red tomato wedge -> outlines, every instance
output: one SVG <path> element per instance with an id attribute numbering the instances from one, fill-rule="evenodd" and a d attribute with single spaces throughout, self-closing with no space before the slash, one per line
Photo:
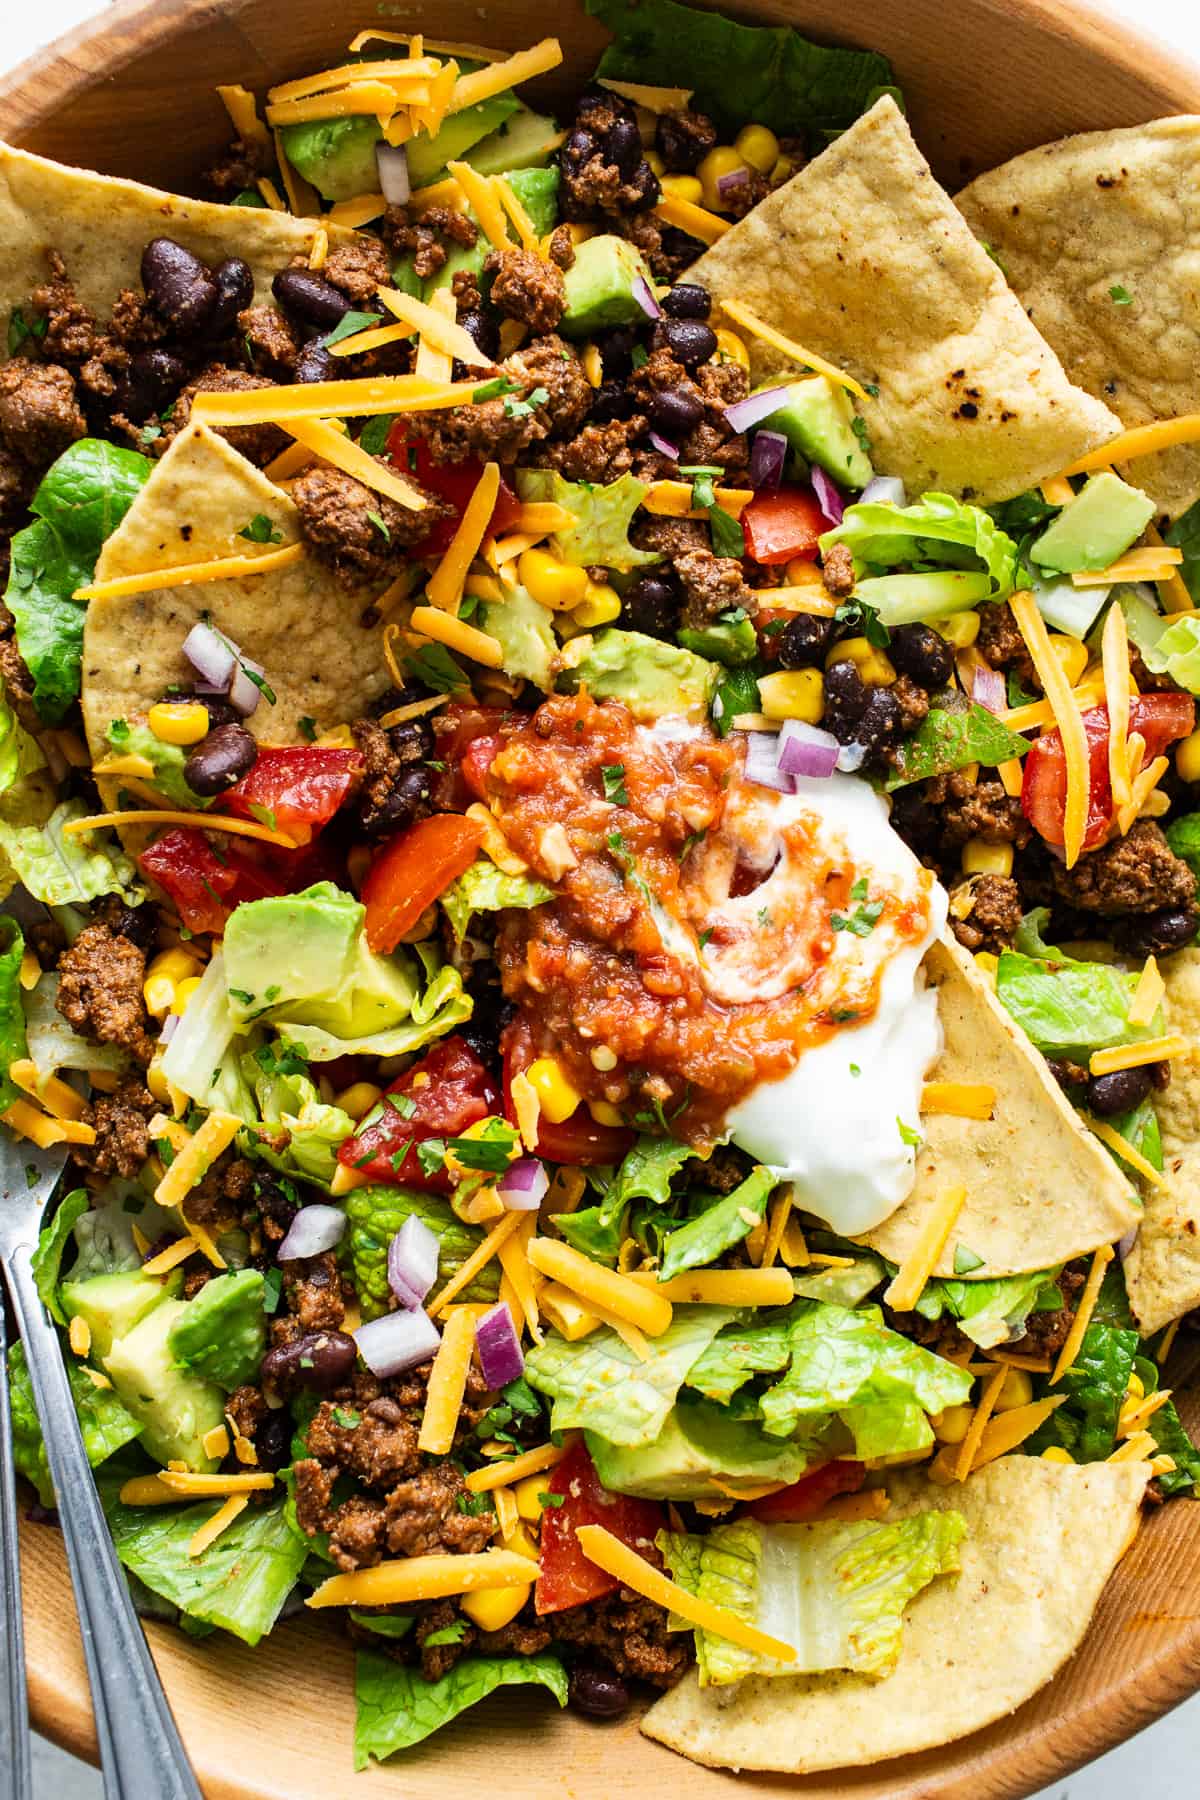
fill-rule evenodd
<path id="1" fill-rule="evenodd" d="M 285 883 L 274 881 L 268 872 L 232 849 L 225 849 L 220 857 L 200 830 L 181 828 L 166 832 L 137 857 L 138 867 L 168 894 L 188 931 L 222 933 L 232 908 L 245 900 L 254 900 L 285 891 Z"/>
<path id="2" fill-rule="evenodd" d="M 403 424 L 398 421 L 390 430 L 387 447 L 389 457 L 399 471 L 413 475 L 420 485 L 454 507 L 454 515 L 438 523 L 425 537 L 411 548 L 415 558 L 441 554 L 451 541 L 482 472 L 483 465 L 474 458 L 451 464 L 434 462 L 427 443 L 420 440 L 410 445 L 406 439 Z M 489 535 L 498 536 L 513 529 L 520 515 L 521 502 L 511 487 L 502 478 L 488 528 Z"/>
<path id="3" fill-rule="evenodd" d="M 474 860 L 482 841 L 482 829 L 475 821 L 454 814 L 440 813 L 420 821 L 386 842 L 373 861 L 364 882 L 361 896 L 366 908 L 365 930 L 368 946 L 377 953 L 392 952 L 421 915 Z"/>
<path id="4" fill-rule="evenodd" d="M 455 1137 L 496 1110 L 500 1096 L 483 1063 L 461 1037 L 452 1035 L 436 1043 L 429 1052 L 391 1084 L 382 1100 L 372 1107 L 337 1151 L 338 1161 L 379 1183 L 401 1184 L 432 1192 L 448 1193 L 452 1185 L 451 1177 L 442 1166 L 427 1175 L 422 1168 L 415 1146 L 429 1139 Z"/>
<path id="5" fill-rule="evenodd" d="M 772 1494 L 746 1504 L 743 1509 L 746 1514 L 767 1523 L 801 1522 L 817 1515 L 831 1499 L 840 1494 L 856 1492 L 862 1487 L 866 1476 L 865 1464 L 851 1461 L 834 1461 L 817 1468 L 795 1483 Z"/>
<path id="6" fill-rule="evenodd" d="M 659 1563 L 654 1541 L 665 1520 L 660 1504 L 610 1492 L 600 1482 L 584 1442 L 580 1438 L 545 1479 L 546 1492 L 561 1497 L 561 1503 L 547 1506 L 541 1516 L 539 1573 L 535 1594 L 535 1608 L 538 1616 L 558 1612 L 615 1591 L 620 1583 L 585 1557 L 576 1535 L 579 1525 L 600 1524 L 637 1553 Z"/>
<path id="7" fill-rule="evenodd" d="M 1026 818 L 1048 844 L 1060 846 L 1065 842 L 1064 821 L 1067 783 L 1065 754 L 1058 728 L 1043 732 L 1031 747 L 1024 763 L 1021 805 Z M 1108 761 L 1109 713 L 1103 704 L 1082 714 L 1088 746 L 1089 762 L 1089 789 L 1084 851 L 1095 849 L 1103 842 L 1114 816 Z M 1196 704 L 1190 696 L 1173 693 L 1154 693 L 1131 699 L 1129 731 L 1139 733 L 1146 742 L 1145 764 L 1162 754 L 1171 743 L 1194 730 Z"/>
<path id="8" fill-rule="evenodd" d="M 817 556 L 820 536 L 829 526 L 815 494 L 807 488 L 784 486 L 775 492 L 757 495 L 747 506 L 741 515 L 747 555 L 760 564 L 768 566 L 786 563 L 794 558 L 813 560 Z"/>
<path id="9" fill-rule="evenodd" d="M 473 800 L 486 798 L 483 783 L 486 771 L 501 745 L 500 726 L 506 715 L 502 709 L 463 702 L 452 702 L 431 716 L 437 757 L 445 766 L 437 775 L 434 788 L 434 803 L 440 810 L 465 811 Z"/>
<path id="10" fill-rule="evenodd" d="M 346 797 L 356 776 L 362 772 L 363 759 L 358 750 L 317 747 L 260 748 L 254 765 L 238 783 L 221 796 L 219 806 L 240 818 L 257 818 L 260 823 L 270 824 L 301 845 L 334 816 Z"/>
<path id="11" fill-rule="evenodd" d="M 593 1119 L 585 1103 L 581 1104 L 569 1118 L 556 1125 L 544 1119 L 539 1120 L 536 1150 L 538 1155 L 554 1162 L 576 1166 L 590 1166 L 619 1162 L 635 1140 L 632 1131 L 600 1124 Z M 525 1070 L 536 1057 L 528 1021 L 518 1016 L 501 1037 L 504 1056 L 504 1113 L 510 1123 L 517 1123 L 517 1117 L 511 1090 L 515 1075 Z"/>

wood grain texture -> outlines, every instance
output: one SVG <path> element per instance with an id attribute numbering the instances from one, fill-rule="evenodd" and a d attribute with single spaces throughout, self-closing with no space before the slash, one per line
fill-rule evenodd
<path id="1" fill-rule="evenodd" d="M 638 1736 L 635 1722 L 590 1727 L 517 1689 L 496 1696 L 392 1768 L 351 1775 L 352 1655 L 333 1629 L 301 1618 L 286 1625 L 267 1649 L 252 1653 L 225 1636 L 197 1643 L 157 1625 L 149 1627 L 152 1645 L 208 1800 L 322 1800 L 352 1794 L 427 1800 L 479 1787 L 499 1800 L 631 1800 L 655 1793 L 687 1793 L 689 1800 L 731 1800 L 739 1792 L 788 1793 L 819 1800 L 1018 1800 L 1118 1743 L 1200 1687 L 1200 1508 L 1181 1502 L 1151 1517 L 1111 1583 L 1084 1646 L 1063 1674 L 1010 1720 L 941 1750 L 858 1771 L 808 1778 L 738 1777 L 691 1766 Z M 893 58 L 920 144 L 951 188 L 1010 155 L 1070 131 L 1136 123 L 1164 113 L 1200 109 L 1200 74 L 1068 0 L 844 0 L 729 0 L 727 12 L 879 48 Z M 352 11 L 318 0 L 125 0 L 0 81 L 0 133 L 31 149 L 100 170 L 186 188 L 191 172 L 221 151 L 229 135 L 213 84 L 238 80 L 256 88 L 332 61 L 356 28 L 377 17 L 383 25 L 418 28 L 423 18 L 420 2 Z M 74 1753 L 95 1758 L 95 1744 L 72 1599 L 56 1530 L 27 1524 L 22 1531 L 31 1705 L 37 1726 Z M 445 0 L 423 22 L 435 34 L 519 47 L 553 28 L 567 46 L 567 68 L 540 88 L 547 99 L 565 96 L 592 67 L 605 34 L 570 0 L 548 15 L 525 0 L 494 0 L 483 19 L 473 0 Z"/>

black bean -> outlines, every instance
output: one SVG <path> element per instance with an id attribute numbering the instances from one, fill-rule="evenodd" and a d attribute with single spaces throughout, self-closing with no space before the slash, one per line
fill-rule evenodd
<path id="1" fill-rule="evenodd" d="M 133 354 L 113 402 L 114 408 L 134 422 L 141 422 L 153 414 L 161 413 L 176 395 L 186 380 L 187 370 L 180 358 L 160 347 Z"/>
<path id="2" fill-rule="evenodd" d="M 672 263 L 682 269 L 699 260 L 708 247 L 703 241 L 677 227 L 665 226 L 661 233 L 661 253 Z"/>
<path id="3" fill-rule="evenodd" d="M 1158 954 L 1182 947 L 1192 942 L 1200 925 L 1200 914 L 1195 906 L 1178 908 L 1166 907 L 1145 915 L 1128 919 L 1123 925 L 1122 936 L 1127 946 L 1139 955 Z"/>
<path id="4" fill-rule="evenodd" d="M 211 336 L 225 335 L 234 329 L 238 314 L 252 304 L 254 295 L 254 278 L 248 265 L 242 258 L 230 257 L 218 264 L 213 271 L 218 298 L 207 328 Z"/>
<path id="5" fill-rule="evenodd" d="M 126 938 L 144 950 L 149 950 L 155 941 L 158 927 L 157 909 L 151 904 L 145 904 L 136 908 L 123 905 L 114 906 L 108 920 L 110 930 L 115 934 Z"/>
<path id="6" fill-rule="evenodd" d="M 663 296 L 660 303 L 664 311 L 673 318 L 707 320 L 711 309 L 711 298 L 707 290 L 699 284 L 684 282 L 675 285 Z"/>
<path id="7" fill-rule="evenodd" d="M 1102 1117 L 1112 1117 L 1126 1112 L 1137 1106 L 1149 1093 L 1153 1085 L 1153 1074 L 1148 1066 L 1138 1066 L 1091 1078 L 1088 1085 L 1087 1103 L 1092 1111 Z"/>
<path id="8" fill-rule="evenodd" d="M 627 203 L 629 210 L 636 212 L 647 210 L 657 204 L 661 197 L 661 188 L 659 180 L 648 162 L 642 160 L 628 178 L 627 185 L 635 190 L 635 197 Z"/>
<path id="9" fill-rule="evenodd" d="M 353 1338 L 339 1331 L 328 1330 L 303 1334 L 292 1342 L 274 1347 L 264 1357 L 260 1371 L 260 1384 L 269 1404 L 277 1406 L 291 1393 L 301 1389 L 319 1393 L 329 1392 L 347 1379 L 356 1364 L 357 1348 Z"/>
<path id="10" fill-rule="evenodd" d="M 424 765 L 414 765 L 406 768 L 397 776 L 382 803 L 372 802 L 362 815 L 360 824 L 364 834 L 372 837 L 389 834 L 413 822 L 428 805 L 432 787 L 432 774 Z"/>
<path id="11" fill-rule="evenodd" d="M 607 89 L 594 89 L 584 93 L 577 102 L 576 111 L 581 119 L 596 114 L 604 114 L 611 118 L 623 117 L 636 118 L 633 104 L 617 93 Z"/>
<path id="12" fill-rule="evenodd" d="M 148 300 L 155 311 L 170 324 L 177 335 L 186 338 L 206 328 L 218 300 L 218 287 L 209 268 L 190 251 L 170 238 L 158 236 L 146 246 L 141 259 L 141 276 Z"/>
<path id="13" fill-rule="evenodd" d="M 600 354 L 602 375 L 605 381 L 623 380 L 629 376 L 633 368 L 632 358 L 637 339 L 635 327 L 622 326 L 595 333 L 595 341 Z"/>
<path id="14" fill-rule="evenodd" d="M 184 778 L 190 788 L 198 795 L 209 797 L 225 792 L 234 785 L 252 768 L 257 756 L 257 745 L 249 731 L 240 723 L 223 724 L 209 732 L 188 756 L 184 766 Z"/>
<path id="15" fill-rule="evenodd" d="M 656 430 L 678 443 L 682 442 L 700 421 L 704 412 L 703 402 L 698 394 L 681 387 L 661 390 L 655 395 L 650 408 L 651 420 Z"/>
<path id="16" fill-rule="evenodd" d="M 350 301 L 341 291 L 319 275 L 305 268 L 288 267 L 273 277 L 272 290 L 276 301 L 285 312 L 306 324 L 325 329 L 335 326 L 350 308 Z"/>
<path id="17" fill-rule="evenodd" d="M 597 152 L 597 142 L 591 131 L 578 127 L 571 131 L 562 147 L 561 156 L 565 162 L 578 166 L 584 164 Z"/>
<path id="18" fill-rule="evenodd" d="M 209 732 L 223 726 L 240 724 L 241 716 L 229 700 L 223 695 L 200 695 L 196 697 L 205 707 L 209 717 Z"/>
<path id="19" fill-rule="evenodd" d="M 823 660 L 831 635 L 831 621 L 816 614 L 796 613 L 786 624 L 782 632 L 775 634 L 778 666 L 786 671 L 819 665 Z M 769 605 L 769 590 L 765 591 L 764 604 Z"/>
<path id="20" fill-rule="evenodd" d="M 291 1461 L 291 1440 L 292 1432 L 290 1416 L 285 1409 L 270 1412 L 267 1417 L 259 1426 L 254 1436 L 254 1445 L 257 1456 L 257 1467 L 274 1473 Z"/>
<path id="21" fill-rule="evenodd" d="M 695 318 L 676 319 L 669 317 L 659 323 L 654 336 L 667 345 L 677 360 L 691 371 L 711 358 L 717 347 L 716 335 L 708 324 Z"/>
<path id="22" fill-rule="evenodd" d="M 901 733 L 902 717 L 899 704 L 888 686 L 877 686 L 869 688 L 867 705 L 858 721 L 854 734 L 855 740 L 863 745 L 867 752 L 867 760 L 879 765 L 885 747 Z"/>
<path id="23" fill-rule="evenodd" d="M 625 1683 L 611 1669 L 577 1663 L 572 1669 L 569 1677 L 568 1704 L 572 1709 L 589 1717 L 600 1719 L 613 1719 L 623 1714 L 629 1706 L 630 1696 Z"/>
<path id="24" fill-rule="evenodd" d="M 616 420 L 630 418 L 635 410 L 635 401 L 620 381 L 607 381 L 594 393 L 588 417 L 590 423 L 603 424 Z"/>
<path id="25" fill-rule="evenodd" d="M 837 737 L 840 743 L 849 743 L 858 740 L 858 725 L 866 709 L 869 695 L 854 664 L 848 660 L 836 662 L 826 671 L 824 681 L 824 710 L 822 724 Z"/>
<path id="26" fill-rule="evenodd" d="M 615 164 L 626 179 L 632 176 L 644 159 L 640 133 L 634 118 L 623 117 L 616 120 L 605 134 L 602 143 L 602 153 L 607 163 Z"/>
<path id="27" fill-rule="evenodd" d="M 649 574 L 641 577 L 628 587 L 622 599 L 620 622 L 624 628 L 657 637 L 671 636 L 675 630 L 680 601 L 676 589 L 660 576 Z"/>
<path id="28" fill-rule="evenodd" d="M 656 125 L 655 144 L 669 173 L 692 173 L 717 141 L 716 128 L 702 115 L 685 112 L 681 114 L 666 113 L 659 115 Z"/>
<path id="29" fill-rule="evenodd" d="M 461 315 L 458 322 L 472 339 L 483 355 L 493 360 L 498 358 L 500 346 L 499 326 L 494 318 L 481 310 L 470 310 Z"/>
<path id="30" fill-rule="evenodd" d="M 339 373 L 344 374 L 344 369 L 339 370 L 338 361 L 316 338 L 303 345 L 298 354 L 293 373 L 293 381 L 297 383 L 319 382 L 337 378 Z"/>
<path id="31" fill-rule="evenodd" d="M 925 625 L 911 624 L 892 628 L 888 653 L 897 670 L 929 690 L 943 687 L 950 681 L 954 665 L 950 646 L 938 632 Z"/>

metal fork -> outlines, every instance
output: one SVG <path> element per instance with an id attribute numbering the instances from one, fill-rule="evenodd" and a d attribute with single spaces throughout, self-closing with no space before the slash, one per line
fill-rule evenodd
<path id="1" fill-rule="evenodd" d="M 38 1296 L 31 1264 L 44 1208 L 62 1172 L 66 1152 L 44 1150 L 0 1139 L 0 1263 L 17 1317 L 57 1498 L 93 1702 L 106 1800 L 203 1800 L 125 1583 L 88 1463 L 56 1331 Z M 5 1620 L 8 1657 L 1 1703 L 8 1707 L 7 1729 L 17 1751 L 10 1766 L 15 1770 L 13 1800 L 25 1800 L 31 1791 L 28 1775 L 28 1724 L 22 1669 L 18 1568 L 15 1552 L 15 1507 L 8 1513 L 0 1500 L 0 1521 L 7 1567 Z"/>

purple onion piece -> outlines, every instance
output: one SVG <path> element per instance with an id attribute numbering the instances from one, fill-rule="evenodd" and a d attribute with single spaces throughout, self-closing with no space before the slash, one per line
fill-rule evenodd
<path id="1" fill-rule="evenodd" d="M 680 453 L 679 447 L 652 430 L 649 434 L 650 442 L 659 453 L 674 461 L 678 460 Z"/>
<path id="2" fill-rule="evenodd" d="M 261 695 L 260 689 L 239 662 L 235 666 L 232 681 L 229 688 L 229 701 L 243 718 L 251 716 L 258 706 Z"/>
<path id="3" fill-rule="evenodd" d="M 890 504 L 899 507 L 905 506 L 907 502 L 906 492 L 903 482 L 897 477 L 875 476 L 868 483 L 859 496 L 860 502 Z"/>
<path id="4" fill-rule="evenodd" d="M 383 1378 L 404 1372 L 426 1361 L 435 1354 L 441 1342 L 440 1333 L 424 1311 L 417 1309 L 393 1312 L 362 1325 L 353 1335 L 360 1355 L 372 1373 Z"/>
<path id="5" fill-rule="evenodd" d="M 498 1389 L 521 1376 L 524 1370 L 523 1354 L 508 1305 L 502 1300 L 478 1319 L 476 1326 L 476 1343 L 482 1375 L 489 1389 Z"/>
<path id="6" fill-rule="evenodd" d="M 533 1157 L 522 1157 L 512 1164 L 496 1184 L 497 1195 L 507 1209 L 515 1211 L 536 1211 L 549 1186 L 549 1179 L 541 1162 Z"/>
<path id="7" fill-rule="evenodd" d="M 374 148 L 381 191 L 388 204 L 396 206 L 404 205 L 410 197 L 410 178 L 406 150 L 403 145 L 395 146 L 381 142 Z"/>
<path id="8" fill-rule="evenodd" d="M 188 633 L 182 645 L 183 653 L 206 682 L 211 683 L 214 692 L 226 693 L 235 670 L 236 652 L 211 625 L 198 621 Z"/>
<path id="9" fill-rule="evenodd" d="M 302 1208 L 295 1216 L 276 1254 L 279 1262 L 298 1260 L 317 1255 L 336 1246 L 340 1242 L 346 1227 L 346 1215 L 337 1207 L 325 1204 L 313 1204 Z"/>
<path id="10" fill-rule="evenodd" d="M 833 734 L 818 727 L 793 719 L 784 722 L 777 741 L 777 766 L 781 774 L 791 777 L 830 778 L 836 769 L 841 746 Z"/>
<path id="11" fill-rule="evenodd" d="M 387 1273 L 389 1286 L 402 1307 L 410 1309 L 420 1306 L 437 1278 L 439 1247 L 437 1236 L 425 1222 L 411 1214 L 392 1238 L 387 1252 Z"/>
<path id="12" fill-rule="evenodd" d="M 783 434 L 767 429 L 756 431 L 752 444 L 750 466 L 750 485 L 757 491 L 775 491 L 780 485 L 789 448 L 787 439 Z"/>
<path id="13" fill-rule="evenodd" d="M 750 179 L 750 172 L 748 168 L 743 166 L 718 177 L 716 185 L 719 193 L 726 195 L 747 184 Z"/>
<path id="14" fill-rule="evenodd" d="M 1004 677 L 1000 671 L 992 668 L 976 667 L 972 682 L 972 700 L 993 714 L 1002 714 L 1007 708 L 1007 698 Z"/>
<path id="15" fill-rule="evenodd" d="M 815 464 L 811 468 L 811 483 L 822 510 L 832 529 L 842 522 L 844 510 L 844 502 L 841 493 L 825 471 Z"/>
<path id="16" fill-rule="evenodd" d="M 1135 1225 L 1120 1239 L 1117 1245 L 1117 1250 L 1120 1261 L 1124 1263 L 1133 1248 L 1138 1236 L 1139 1227 Z"/>
<path id="17" fill-rule="evenodd" d="M 734 433 L 746 432 L 778 410 L 786 397 L 787 389 L 785 385 L 776 385 L 759 391 L 731 404 L 724 409 L 725 422 Z"/>
<path id="18" fill-rule="evenodd" d="M 751 731 L 746 734 L 745 777 L 750 782 L 784 793 L 794 793 L 792 776 L 782 773 L 776 759 L 776 739 L 773 733 Z"/>
<path id="19" fill-rule="evenodd" d="M 640 276 L 635 278 L 631 285 L 630 291 L 633 298 L 644 313 L 652 320 L 658 320 L 661 316 L 661 308 L 646 279 Z"/>
<path id="20" fill-rule="evenodd" d="M 160 1040 L 164 1045 L 169 1043 L 179 1025 L 181 1016 L 176 1013 L 169 1013 L 164 1020 L 160 1035 Z"/>

